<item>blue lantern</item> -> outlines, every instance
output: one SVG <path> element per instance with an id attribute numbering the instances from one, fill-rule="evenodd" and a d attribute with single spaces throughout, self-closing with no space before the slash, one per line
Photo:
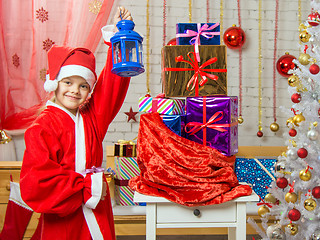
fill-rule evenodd
<path id="1" fill-rule="evenodd" d="M 138 75 L 144 72 L 144 68 L 142 60 L 142 43 L 143 39 L 137 32 L 133 31 L 135 25 L 133 21 L 129 20 L 121 20 L 116 25 L 119 30 L 110 40 L 112 45 L 113 68 L 112 68 L 111 72 L 120 76 L 125 77 L 130 77 Z"/>

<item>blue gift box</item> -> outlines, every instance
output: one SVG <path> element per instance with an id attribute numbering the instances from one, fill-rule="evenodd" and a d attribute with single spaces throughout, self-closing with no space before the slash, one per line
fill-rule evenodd
<path id="1" fill-rule="evenodd" d="M 185 116 L 183 115 L 160 115 L 163 121 L 168 128 L 175 133 L 180 136 L 182 136 L 184 132 L 184 122 Z"/>
<path id="2" fill-rule="evenodd" d="M 176 33 L 177 45 L 194 45 L 195 40 L 197 35 L 200 34 L 199 45 L 220 45 L 220 27 L 219 23 L 179 23 L 177 24 L 176 25 Z"/>
<path id="3" fill-rule="evenodd" d="M 259 195 L 263 200 L 268 191 L 266 187 L 270 187 L 271 183 L 275 179 L 274 170 L 274 166 L 278 159 L 261 159 L 253 158 L 255 159 L 249 158 L 236 158 L 235 168 L 235 172 L 237 176 L 238 182 L 245 182 L 251 185 L 252 188 L 258 196 Z"/>

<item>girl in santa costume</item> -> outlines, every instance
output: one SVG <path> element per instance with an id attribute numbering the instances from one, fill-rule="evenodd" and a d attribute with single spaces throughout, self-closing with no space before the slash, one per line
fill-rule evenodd
<path id="1" fill-rule="evenodd" d="M 104 39 L 109 46 L 106 64 L 98 79 L 95 72 L 95 57 L 90 50 L 83 48 L 71 48 L 63 46 L 53 46 L 48 53 L 48 70 L 47 79 L 44 85 L 45 90 L 49 92 L 54 91 L 55 95 L 54 100 L 47 102 L 45 109 L 26 132 L 25 137 L 26 148 L 21 171 L 20 185 L 22 198 L 34 211 L 42 214 L 42 223 L 41 239 L 66 240 L 101 240 L 106 239 L 115 240 L 113 216 L 108 187 L 101 167 L 103 156 L 102 142 L 107 131 L 109 125 L 118 112 L 124 100 L 128 87 L 130 79 L 111 74 L 112 62 L 112 57 L 109 39 Z M 116 15 L 116 20 L 125 19 L 131 20 L 131 13 L 122 7 Z"/>

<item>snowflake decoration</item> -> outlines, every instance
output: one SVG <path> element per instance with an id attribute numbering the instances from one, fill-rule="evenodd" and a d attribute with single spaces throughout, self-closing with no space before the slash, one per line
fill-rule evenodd
<path id="1" fill-rule="evenodd" d="M 97 0 L 93 0 L 93 1 L 89 3 L 89 11 L 92 12 L 92 13 L 97 15 L 99 12 L 102 6 L 102 2 Z"/>
<path id="2" fill-rule="evenodd" d="M 46 21 L 47 19 L 48 21 L 48 11 L 44 10 L 42 6 L 39 10 L 36 10 L 36 19 L 37 19 L 42 22 Z"/>
<path id="3" fill-rule="evenodd" d="M 55 42 L 54 42 L 48 38 L 47 40 L 43 41 L 43 50 L 44 50 L 48 51 L 51 47 L 54 43 L 55 45 Z"/>
<path id="4" fill-rule="evenodd" d="M 40 80 L 45 81 L 46 79 L 46 74 L 47 70 L 45 68 L 41 68 L 43 69 L 40 69 L 39 76 L 40 74 Z"/>
<path id="5" fill-rule="evenodd" d="M 17 69 L 20 65 L 20 59 L 16 53 L 12 56 L 12 62 L 13 64 Z"/>

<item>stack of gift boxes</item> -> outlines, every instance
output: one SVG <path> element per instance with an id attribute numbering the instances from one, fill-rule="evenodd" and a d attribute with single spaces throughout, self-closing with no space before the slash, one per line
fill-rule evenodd
<path id="1" fill-rule="evenodd" d="M 228 156 L 236 154 L 238 150 L 238 102 L 237 97 L 227 96 L 227 77 L 226 46 L 220 45 L 220 28 L 218 23 L 178 23 L 177 28 L 176 41 L 177 45 L 168 45 L 163 47 L 161 55 L 163 96 L 151 97 L 147 96 L 139 98 L 139 112 L 158 112 L 167 126 L 174 132 L 179 135 L 201 144 L 209 146 L 218 150 L 222 153 Z"/>
<path id="2" fill-rule="evenodd" d="M 235 155 L 238 151 L 238 98 L 235 96 L 227 96 L 227 69 L 226 46 L 220 44 L 220 27 L 218 23 L 177 23 L 176 45 L 167 45 L 162 48 L 161 56 L 163 93 L 155 97 L 145 96 L 139 98 L 139 112 L 146 113 L 158 112 L 166 126 L 172 130 L 172 132 L 190 140 L 216 149 L 226 156 L 230 156 Z M 128 158 L 116 158 L 117 176 L 125 180 L 138 173 L 138 167 L 136 162 L 130 162 Z M 116 198 L 121 205 L 136 205 L 132 199 L 133 194 L 131 190 L 128 186 L 124 186 L 116 180 Z M 240 161 L 236 163 L 236 172 L 241 180 L 246 181 L 241 166 L 244 164 Z M 133 174 L 124 175 L 125 169 L 130 166 L 136 170 Z M 256 183 L 256 189 L 266 188 Z"/>

